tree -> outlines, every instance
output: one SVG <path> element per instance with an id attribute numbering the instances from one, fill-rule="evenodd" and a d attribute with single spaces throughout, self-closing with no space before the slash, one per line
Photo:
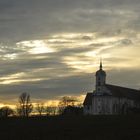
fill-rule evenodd
<path id="1" fill-rule="evenodd" d="M 62 113 L 64 115 L 83 115 L 83 107 L 75 106 L 67 106 Z"/>
<path id="2" fill-rule="evenodd" d="M 74 106 L 75 104 L 76 101 L 77 103 L 77 99 L 74 97 L 69 96 L 65 96 L 61 98 L 59 104 L 63 106 Z"/>
<path id="3" fill-rule="evenodd" d="M 51 115 L 55 116 L 53 115 L 56 115 L 57 107 L 53 106 L 47 106 L 46 109 L 46 114 L 47 116 Z"/>
<path id="4" fill-rule="evenodd" d="M 64 109 L 69 106 L 75 106 L 76 102 L 78 101 L 77 98 L 69 96 L 65 96 L 61 98 L 58 106 L 59 106 L 59 114 L 63 114 Z"/>
<path id="5" fill-rule="evenodd" d="M 0 117 L 7 117 L 14 114 L 14 110 L 7 106 L 0 108 Z"/>
<path id="6" fill-rule="evenodd" d="M 33 106 L 30 100 L 30 95 L 26 93 L 22 93 L 19 97 L 19 107 L 18 105 L 17 110 L 19 114 L 20 115 L 26 117 L 28 117 L 31 112 L 32 112 L 33 108 Z"/>
<path id="7" fill-rule="evenodd" d="M 45 111 L 45 108 L 43 103 L 38 104 L 40 103 L 38 103 L 36 107 L 36 110 L 39 114 L 41 117 L 42 113 L 46 112 Z"/>

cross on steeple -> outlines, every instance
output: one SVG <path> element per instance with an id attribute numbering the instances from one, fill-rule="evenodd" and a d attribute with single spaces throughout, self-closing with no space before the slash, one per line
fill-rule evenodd
<path id="1" fill-rule="evenodd" d="M 102 58 L 100 58 L 100 70 L 102 70 Z"/>

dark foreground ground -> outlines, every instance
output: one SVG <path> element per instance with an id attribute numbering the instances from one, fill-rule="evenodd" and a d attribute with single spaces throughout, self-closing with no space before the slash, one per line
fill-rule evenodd
<path id="1" fill-rule="evenodd" d="M 85 116 L 71 116 L 48 117 L 35 117 L 24 119 L 26 118 L 16 118 L 0 119 L 0 140 L 140 140 L 140 115 L 136 115 L 138 116 Z"/>

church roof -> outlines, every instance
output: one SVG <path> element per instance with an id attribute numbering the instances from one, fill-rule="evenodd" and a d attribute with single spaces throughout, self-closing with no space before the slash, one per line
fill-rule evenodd
<path id="1" fill-rule="evenodd" d="M 138 90 L 129 88 L 117 86 L 115 85 L 106 84 L 107 89 L 111 92 L 112 96 L 119 97 L 123 97 L 129 99 L 135 100 L 139 100 L 140 102 L 140 91 Z"/>
<path id="2" fill-rule="evenodd" d="M 92 103 L 92 97 L 93 93 L 87 93 L 87 94 L 84 101 L 83 105 L 91 105 Z"/>
<path id="3" fill-rule="evenodd" d="M 110 96 L 121 98 L 125 98 L 133 100 L 137 100 L 140 101 L 140 92 L 139 90 L 123 87 L 122 87 L 114 85 L 106 84 L 106 87 L 110 92 L 112 94 L 108 94 L 106 93 L 101 96 Z M 92 97 L 94 96 L 98 96 L 93 94 L 95 93 L 87 93 L 86 97 L 84 101 L 83 105 L 91 105 L 92 103 Z M 98 95 L 100 96 L 102 95 Z"/>

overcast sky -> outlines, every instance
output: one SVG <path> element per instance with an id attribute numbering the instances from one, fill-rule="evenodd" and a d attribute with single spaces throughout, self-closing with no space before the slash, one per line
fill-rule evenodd
<path id="1" fill-rule="evenodd" d="M 12 104 L 16 102 L 19 95 L 23 92 L 29 93 L 33 99 L 43 101 L 57 99 L 65 95 L 71 95 L 78 96 L 86 94 L 86 92 L 94 90 L 95 80 L 95 73 L 98 68 L 101 55 L 103 59 L 103 66 L 107 73 L 107 83 L 114 84 L 133 88 L 140 89 L 140 10 L 140 0 L 0 0 L 0 102 L 5 103 Z"/>

